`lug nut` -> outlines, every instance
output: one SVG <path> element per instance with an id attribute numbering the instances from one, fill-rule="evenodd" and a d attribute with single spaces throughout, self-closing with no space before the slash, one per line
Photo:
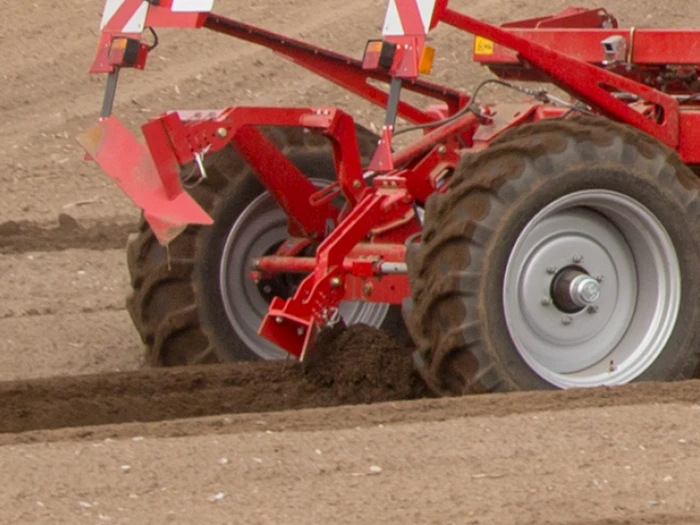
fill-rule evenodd
<path id="1" fill-rule="evenodd" d="M 572 323 L 573 319 L 572 317 L 567 315 L 562 318 L 562 324 L 566 325 L 570 325 Z"/>
<path id="2" fill-rule="evenodd" d="M 587 310 L 589 314 L 595 314 L 599 311 L 599 307 L 596 305 L 590 305 Z"/>
<path id="3" fill-rule="evenodd" d="M 550 306 L 552 303 L 553 302 L 551 298 L 549 297 L 543 297 L 541 300 L 541 304 L 544 306 Z"/>
<path id="4" fill-rule="evenodd" d="M 578 254 L 576 255 L 574 255 L 572 259 L 574 263 L 581 263 L 583 260 L 584 259 L 582 255 Z"/>
<path id="5" fill-rule="evenodd" d="M 602 275 L 598 275 L 594 278 L 600 283 L 602 283 L 604 279 L 604 276 Z"/>
<path id="6" fill-rule="evenodd" d="M 548 266 L 546 270 L 548 274 L 552 275 L 556 273 L 557 269 L 556 267 L 552 266 L 549 267 Z"/>

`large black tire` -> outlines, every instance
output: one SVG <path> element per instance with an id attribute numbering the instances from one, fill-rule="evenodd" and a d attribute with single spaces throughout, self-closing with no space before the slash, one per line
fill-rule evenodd
<path id="1" fill-rule="evenodd" d="M 535 123 L 507 132 L 487 150 L 464 158 L 456 169 L 448 192 L 428 199 L 422 240 L 410 248 L 407 256 L 413 298 L 405 303 L 404 318 L 417 346 L 416 361 L 423 376 L 436 392 L 449 395 L 486 392 L 599 386 L 646 380 L 667 381 L 692 378 L 700 360 L 698 324 L 700 312 L 700 229 L 695 226 L 700 216 L 699 182 L 675 152 L 640 131 L 602 118 L 583 117 Z M 543 269 L 548 257 L 563 257 L 570 245 L 590 247 L 592 257 L 574 254 L 568 265 L 554 264 Z M 560 287 L 562 278 L 581 275 L 592 293 L 580 297 L 578 288 Z M 606 249 L 616 270 L 607 277 L 593 275 L 585 266 L 608 263 L 602 254 Z M 563 212 L 573 214 L 572 222 L 555 222 L 564 218 Z M 608 333 L 621 334 L 619 339 L 602 339 Z M 582 302 L 574 308 L 567 302 L 573 297 Z M 608 229 L 597 229 L 600 221 L 609 221 Z M 655 257 L 644 257 L 644 246 Z M 658 270 L 656 285 L 649 277 Z M 642 339 L 644 333 L 658 339 Z M 562 320 L 558 326 L 551 314 Z M 584 348 L 590 355 L 576 353 Z"/>
<path id="2" fill-rule="evenodd" d="M 221 259 L 231 227 L 246 207 L 266 192 L 250 169 L 232 146 L 204 158 L 207 178 L 190 190 L 191 195 L 214 218 L 214 225 L 209 227 L 190 226 L 171 243 L 167 250 L 159 244 L 147 223 L 142 220 L 139 232 L 132 235 L 128 241 L 127 258 L 133 291 L 127 300 L 127 309 L 145 345 L 146 362 L 152 366 L 177 366 L 261 358 L 260 353 L 240 337 L 227 317 L 221 286 Z M 264 128 L 264 132 L 306 176 L 312 179 L 331 181 L 336 179 L 330 144 L 326 139 L 298 128 Z M 377 142 L 377 136 L 358 126 L 358 139 L 363 160 L 368 162 Z M 389 310 L 382 327 L 400 332 L 403 326 L 399 309 L 395 307 Z M 184 168 L 185 176 L 193 170 L 191 165 Z"/>

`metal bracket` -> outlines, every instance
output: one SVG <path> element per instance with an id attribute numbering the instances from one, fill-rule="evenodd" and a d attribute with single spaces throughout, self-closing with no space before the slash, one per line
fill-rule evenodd
<path id="1" fill-rule="evenodd" d="M 324 307 L 321 313 L 322 320 L 325 327 L 331 328 L 338 324 L 341 320 L 340 312 L 338 307 L 332 307 L 330 308 Z"/>
<path id="2" fill-rule="evenodd" d="M 183 180 L 183 186 L 189 189 L 198 186 L 201 182 L 207 178 L 207 174 L 206 169 L 204 165 L 204 158 L 211 149 L 213 145 L 209 144 L 204 149 L 199 152 L 194 153 L 193 157 L 196 165 L 199 172 L 199 177 L 193 182 L 189 182 L 193 179 L 194 171 L 190 173 L 190 175 Z"/>

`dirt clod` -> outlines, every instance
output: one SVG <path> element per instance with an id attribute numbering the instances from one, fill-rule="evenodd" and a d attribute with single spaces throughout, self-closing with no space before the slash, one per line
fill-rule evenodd
<path id="1" fill-rule="evenodd" d="M 58 217 L 58 223 L 61 230 L 68 231 L 79 231 L 83 229 L 79 222 L 72 216 L 66 213 L 61 213 Z"/>
<path id="2" fill-rule="evenodd" d="M 386 332 L 361 325 L 355 325 L 336 333 L 322 334 L 318 353 L 305 368 L 306 377 L 315 383 L 325 388 L 329 388 L 338 399 L 345 403 L 367 403 L 380 400 L 410 399 L 426 395 L 423 387 L 413 372 L 412 357 L 409 349 L 400 348 Z"/>
<path id="3" fill-rule="evenodd" d="M 15 221 L 9 220 L 11 221 L 6 221 L 0 224 L 0 236 L 6 236 L 19 234 L 21 230 L 19 224 Z"/>

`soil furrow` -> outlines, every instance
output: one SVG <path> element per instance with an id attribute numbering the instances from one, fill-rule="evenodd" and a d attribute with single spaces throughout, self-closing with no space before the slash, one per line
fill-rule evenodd
<path id="1" fill-rule="evenodd" d="M 124 248 L 129 233 L 134 232 L 138 227 L 136 223 L 117 224 L 112 222 L 98 221 L 84 224 L 80 224 L 68 215 L 60 215 L 57 227 L 46 227 L 30 221 L 7 221 L 0 224 L 0 254 L 14 254 L 30 252 L 47 252 L 77 249 L 104 250 Z"/>
<path id="2" fill-rule="evenodd" d="M 293 362 L 254 362 L 173 369 L 148 369 L 140 371 L 51 378 L 0 383 L 0 433 L 14 433 L 34 430 L 136 422 L 149 422 L 225 414 L 265 412 L 415 398 L 424 395 L 422 386 L 412 373 L 410 352 L 400 349 L 383 332 L 362 326 L 354 326 L 326 341 L 324 351 L 342 353 L 347 358 L 340 360 L 321 360 L 313 365 L 302 366 Z"/>
<path id="3" fill-rule="evenodd" d="M 425 396 L 421 385 L 411 377 L 409 356 L 395 348 L 379 332 L 365 331 L 372 337 L 363 341 L 374 345 L 367 350 L 384 360 L 377 375 L 349 373 L 347 368 L 334 370 L 334 381 L 329 381 L 329 371 L 316 368 L 304 369 L 297 363 L 260 362 L 211 367 L 154 370 L 0 383 L 0 434 L 132 423 L 148 423 L 229 414 L 258 414 L 214 419 L 165 423 L 161 425 L 127 425 L 123 427 L 85 428 L 65 434 L 38 433 L 3 438 L 0 443 L 17 439 L 24 441 L 111 437 L 144 433 L 159 436 L 178 436 L 205 433 L 233 433 L 260 429 L 260 420 L 264 419 L 264 428 L 271 430 L 311 430 L 353 427 L 367 425 L 447 420 L 460 417 L 505 416 L 524 413 L 632 405 L 677 404 L 695 405 L 700 403 L 700 381 L 672 383 L 641 383 L 612 388 L 474 396 L 455 399 L 427 399 L 410 403 L 392 403 L 360 408 L 354 405 L 404 400 Z M 349 330 L 326 348 L 336 351 L 350 351 L 346 363 L 367 359 L 367 353 L 360 353 L 360 345 L 352 346 L 351 336 L 360 329 Z M 332 410 L 286 411 L 346 405 Z M 262 418 L 259 413 L 279 412 Z M 381 352 L 380 344 L 386 345 L 388 351 Z"/>

